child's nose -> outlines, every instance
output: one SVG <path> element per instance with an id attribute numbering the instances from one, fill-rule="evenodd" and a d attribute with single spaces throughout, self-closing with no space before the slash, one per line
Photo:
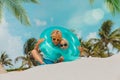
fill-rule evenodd
<path id="1" fill-rule="evenodd" d="M 57 42 L 57 40 L 54 41 Z"/>

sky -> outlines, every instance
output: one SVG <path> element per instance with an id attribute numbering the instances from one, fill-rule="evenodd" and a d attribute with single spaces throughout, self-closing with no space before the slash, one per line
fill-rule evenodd
<path id="1" fill-rule="evenodd" d="M 104 2 L 104 0 L 95 0 L 94 4 L 90 5 L 89 0 L 52 0 L 40 0 L 40 4 L 36 4 L 28 3 L 23 4 L 24 8 L 25 8 L 30 19 L 31 25 L 32 26 L 26 26 L 20 23 L 9 11 L 5 9 L 3 17 L 2 22 L 0 25 L 0 54 L 5 51 L 9 56 L 10 58 L 14 60 L 17 56 L 22 56 L 23 54 L 23 46 L 26 40 L 27 40 L 32 37 L 39 39 L 40 33 L 45 29 L 52 26 L 59 26 L 64 27 L 68 29 L 74 29 L 76 34 L 84 40 L 87 40 L 91 38 L 97 38 L 98 36 L 98 31 L 101 26 L 102 23 L 107 20 L 111 20 L 114 22 L 113 29 L 114 30 L 120 26 L 120 14 L 117 14 L 114 16 L 110 13 L 106 6 Z"/>

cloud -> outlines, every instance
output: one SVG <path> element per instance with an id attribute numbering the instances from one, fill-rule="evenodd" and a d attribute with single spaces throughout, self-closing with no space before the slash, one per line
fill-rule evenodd
<path id="1" fill-rule="evenodd" d="M 89 33 L 88 37 L 87 35 L 87 40 L 91 39 L 92 38 L 97 38 L 97 32 L 91 32 L 93 33 Z"/>
<path id="2" fill-rule="evenodd" d="M 5 50 L 6 54 L 8 54 L 11 59 L 15 59 L 17 56 L 23 55 L 23 42 L 22 42 L 21 38 L 22 37 L 16 36 L 11 35 L 8 29 L 8 25 L 10 25 L 4 20 L 6 19 L 3 19 L 1 24 L 0 25 L 0 55 L 2 51 L 3 53 Z"/>
<path id="3" fill-rule="evenodd" d="M 83 16 L 82 16 L 78 13 L 76 14 L 75 14 L 69 19 L 71 20 L 68 20 L 67 24 L 70 29 L 71 27 L 71 30 L 74 26 L 74 29 L 79 28 L 80 28 L 80 27 L 83 23 Z"/>
<path id="4" fill-rule="evenodd" d="M 69 27 L 73 27 L 77 28 L 81 26 L 86 24 L 89 25 L 94 25 L 98 23 L 99 21 L 103 19 L 104 15 L 104 11 L 102 9 L 98 8 L 96 9 L 94 9 L 86 11 L 85 13 L 77 12 L 73 15 L 67 23 L 67 24 Z"/>
<path id="5" fill-rule="evenodd" d="M 83 27 L 84 23 L 83 22 L 83 17 L 84 16 L 80 15 L 80 13 L 77 13 L 75 14 L 68 20 L 67 25 L 70 29 L 74 29 L 78 34 L 80 31 L 81 27 Z M 81 35 L 78 36 L 81 37 Z M 81 34 L 82 33 L 80 33 L 80 34 Z"/>
<path id="6" fill-rule="evenodd" d="M 79 15 L 75 16 L 77 15 L 73 16 L 68 22 L 68 25 L 74 27 L 79 25 L 82 24 L 83 20 L 82 21 L 83 17 Z"/>
<path id="7" fill-rule="evenodd" d="M 47 24 L 47 22 L 42 20 L 36 19 L 35 18 L 35 22 L 36 26 L 46 26 Z"/>
<path id="8" fill-rule="evenodd" d="M 54 20 L 53 16 L 52 18 L 51 16 L 50 21 L 53 22 Z"/>
<path id="9" fill-rule="evenodd" d="M 84 22 L 87 24 L 94 24 L 98 23 L 102 18 L 103 20 L 104 15 L 104 11 L 103 10 L 98 8 L 99 9 L 94 9 L 86 12 L 84 16 Z"/>

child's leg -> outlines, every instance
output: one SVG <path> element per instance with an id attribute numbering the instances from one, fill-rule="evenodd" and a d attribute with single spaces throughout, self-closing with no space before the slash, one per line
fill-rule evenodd
<path id="1" fill-rule="evenodd" d="M 40 64 L 44 64 L 44 63 L 41 56 L 38 52 L 38 51 L 34 49 L 35 50 L 31 50 L 33 51 L 31 52 L 33 56 L 33 58 L 39 62 Z"/>

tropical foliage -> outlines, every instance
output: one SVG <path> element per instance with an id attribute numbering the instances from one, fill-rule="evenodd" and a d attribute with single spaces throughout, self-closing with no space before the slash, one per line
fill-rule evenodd
<path id="1" fill-rule="evenodd" d="M 110 45 L 114 46 L 112 47 L 118 50 L 119 52 L 120 50 L 120 45 L 119 47 L 120 43 L 120 28 L 116 29 L 113 31 L 112 32 L 113 22 L 110 20 L 108 20 L 104 22 L 99 30 L 98 34 L 99 38 L 97 38 L 91 39 L 85 42 L 83 41 L 81 41 L 81 45 L 85 48 L 84 52 L 85 50 L 85 53 L 89 54 L 89 56 L 91 56 L 103 57 L 112 56 L 110 55 L 114 54 L 109 51 L 109 45 Z"/>
<path id="2" fill-rule="evenodd" d="M 12 62 L 11 64 L 12 60 L 13 59 L 9 59 L 8 55 L 4 52 L 2 52 L 0 58 L 0 64 L 6 66 L 13 66 Z"/>
<path id="3" fill-rule="evenodd" d="M 31 52 L 31 50 L 33 50 L 35 45 L 37 41 L 35 38 L 32 38 L 28 39 L 25 43 L 23 48 L 24 50 L 24 54 L 30 54 Z"/>
<path id="4" fill-rule="evenodd" d="M 99 35 L 100 39 L 96 39 L 96 43 L 97 41 L 96 46 L 97 48 L 99 46 L 100 49 L 106 51 L 104 52 L 108 53 L 108 56 L 110 56 L 109 47 L 108 49 L 108 44 L 111 44 L 114 48 L 118 49 L 119 52 L 120 48 L 120 45 L 119 47 L 120 43 L 120 28 L 116 29 L 117 30 L 112 31 L 113 23 L 111 20 L 108 20 L 104 22 L 99 30 Z"/>
<path id="5" fill-rule="evenodd" d="M 22 65 L 20 67 L 21 69 L 27 66 L 30 68 L 33 66 L 31 60 L 30 61 L 30 56 L 28 55 L 24 55 L 26 56 L 20 56 L 15 59 L 15 63 L 20 60 L 22 60 Z"/>
<path id="6" fill-rule="evenodd" d="M 33 65 L 36 66 L 37 64 L 32 55 L 31 52 L 34 48 L 34 47 L 37 42 L 38 41 L 34 38 L 30 38 L 25 42 L 24 46 L 23 50 L 24 48 L 24 54 L 30 57 L 30 59 Z"/>
<path id="7" fill-rule="evenodd" d="M 92 55 L 93 51 L 93 43 L 92 45 L 91 40 L 85 41 L 84 41 L 81 39 L 80 38 L 81 46 L 83 49 L 82 53 L 81 51 L 81 56 L 85 56 L 88 57 Z M 83 53 L 85 54 L 82 54 Z"/>
<path id="8" fill-rule="evenodd" d="M 22 68 L 27 65 L 29 68 L 33 66 L 33 65 L 36 66 L 37 64 L 33 57 L 32 58 L 31 51 L 33 50 L 35 45 L 37 41 L 35 38 L 29 38 L 25 43 L 23 47 L 24 51 L 24 55 L 26 56 L 20 56 L 15 59 L 15 63 L 16 62 L 20 60 L 22 60 L 22 64 L 20 68 Z"/>
<path id="9" fill-rule="evenodd" d="M 21 23 L 26 25 L 30 25 L 29 17 L 27 16 L 27 12 L 26 11 L 22 5 L 22 3 L 27 3 L 32 2 L 33 3 L 37 3 L 40 1 L 36 0 L 0 0 L 0 22 L 2 20 L 3 14 L 3 9 L 4 7 L 10 11 L 11 11 L 11 12 Z"/>
<path id="10" fill-rule="evenodd" d="M 108 8 L 110 12 L 114 15 L 116 14 L 114 13 L 120 13 L 120 0 L 104 0 L 104 1 Z M 91 3 L 92 3 L 96 0 L 89 0 L 90 2 Z"/>

